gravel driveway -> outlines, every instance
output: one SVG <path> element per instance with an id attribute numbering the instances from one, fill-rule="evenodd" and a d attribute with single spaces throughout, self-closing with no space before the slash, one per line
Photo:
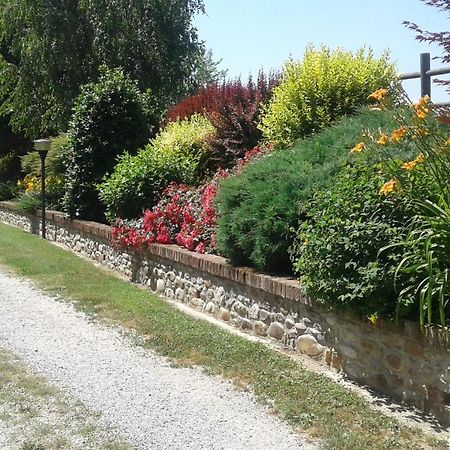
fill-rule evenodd
<path id="1" fill-rule="evenodd" d="M 137 449 L 259 449 L 313 449 L 311 445 L 304 442 L 290 431 L 289 427 L 273 416 L 263 407 L 255 403 L 251 395 L 235 391 L 230 383 L 205 374 L 199 369 L 172 368 L 167 360 L 136 346 L 118 330 L 91 321 L 68 303 L 62 302 L 41 293 L 30 284 L 0 272 L 0 345 L 16 354 L 34 371 L 45 376 L 51 383 L 67 392 L 90 408 L 101 413 L 105 425 L 117 428 L 120 434 Z"/>

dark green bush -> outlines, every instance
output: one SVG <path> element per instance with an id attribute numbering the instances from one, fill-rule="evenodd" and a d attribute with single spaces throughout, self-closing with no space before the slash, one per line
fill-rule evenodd
<path id="1" fill-rule="evenodd" d="M 132 80 L 119 69 L 111 70 L 104 69 L 99 81 L 83 87 L 81 95 L 76 99 L 69 137 L 70 149 L 68 155 L 65 177 L 66 192 L 64 200 L 64 209 L 70 216 L 96 220 L 104 220 L 104 209 L 100 202 L 96 186 L 107 172 L 111 172 L 117 161 L 117 157 L 125 151 L 132 154 L 147 143 L 150 136 L 149 115 L 147 97 L 142 94 Z"/>
<path id="2" fill-rule="evenodd" d="M 0 182 L 4 182 L 12 180 L 17 172 L 16 165 L 16 155 L 12 152 L 0 157 Z"/>
<path id="3" fill-rule="evenodd" d="M 14 197 L 14 193 L 12 187 L 13 186 L 9 183 L 4 182 L 0 181 L 0 201 L 9 200 L 13 198 Z"/>
<path id="4" fill-rule="evenodd" d="M 231 260 L 232 264 L 249 264 L 261 270 L 276 272 L 292 272 L 292 267 L 287 250 L 293 241 L 293 229 L 297 229 L 307 212 L 305 205 L 308 198 L 320 187 L 327 186 L 332 178 L 339 170 L 348 157 L 349 151 L 359 139 L 361 130 L 366 128 L 373 129 L 379 127 L 388 128 L 393 126 L 390 114 L 385 112 L 374 113 L 364 109 L 361 114 L 343 119 L 341 122 L 315 136 L 299 142 L 293 149 L 276 152 L 248 166 L 241 173 L 222 182 L 218 198 L 219 223 L 218 230 L 218 248 L 220 253 Z"/>
<path id="5" fill-rule="evenodd" d="M 171 182 L 193 184 L 201 178 L 208 152 L 207 138 L 214 132 L 214 128 L 207 119 L 199 115 L 195 115 L 190 118 L 168 124 L 149 145 L 134 156 L 128 155 L 122 157 L 111 176 L 105 178 L 104 182 L 98 186 L 100 193 L 100 197 L 107 210 L 107 218 L 111 221 L 117 217 L 126 218 L 132 218 L 140 216 L 143 210 L 154 206 L 163 190 Z"/>
<path id="6" fill-rule="evenodd" d="M 375 58 L 372 51 L 360 50 L 355 53 L 338 49 L 332 51 L 324 46 L 318 50 L 311 46 L 306 51 L 303 60 L 299 62 L 289 61 L 285 66 L 281 83 L 274 89 L 272 98 L 263 111 L 261 123 L 264 139 L 279 148 L 289 148 L 296 139 L 309 135 L 326 127 L 342 116 L 355 113 L 359 107 L 368 103 L 368 96 L 378 88 L 391 86 L 396 78 L 394 66 L 388 60 L 387 53 L 380 58 Z"/>
<path id="7" fill-rule="evenodd" d="M 364 164 L 358 163 L 354 167 L 348 166 L 334 180 L 330 187 L 316 194 L 308 206 L 308 220 L 301 225 L 295 244 L 291 251 L 295 269 L 299 275 L 301 283 L 311 297 L 333 308 L 346 308 L 368 315 L 393 316 L 396 310 L 398 294 L 407 283 L 410 277 L 405 275 L 401 276 L 394 287 L 394 274 L 396 266 L 403 258 L 401 247 L 393 247 L 388 251 L 379 253 L 380 249 L 388 245 L 401 242 L 405 235 L 405 224 L 410 220 L 413 213 L 406 197 L 399 195 L 384 195 L 378 191 L 386 180 L 386 174 L 381 171 L 379 165 Z M 408 315 L 412 296 L 404 298 L 400 310 L 400 315 Z"/>
<path id="8" fill-rule="evenodd" d="M 14 179 L 17 175 L 17 156 L 12 152 L 0 157 L 0 201 L 4 200 L 8 200 L 14 197 L 13 189 L 14 183 Z"/>

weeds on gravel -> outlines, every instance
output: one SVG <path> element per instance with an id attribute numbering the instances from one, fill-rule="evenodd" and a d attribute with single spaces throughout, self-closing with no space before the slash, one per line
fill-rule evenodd
<path id="1" fill-rule="evenodd" d="M 441 449 L 448 448 L 445 442 L 440 442 L 418 430 L 402 426 L 395 420 L 373 410 L 368 403 L 350 391 L 325 377 L 308 371 L 291 359 L 264 346 L 230 334 L 206 322 L 187 316 L 158 297 L 131 284 L 71 253 L 15 228 L 0 224 L 0 264 L 12 269 L 18 274 L 31 279 L 46 291 L 75 300 L 77 306 L 101 319 L 115 322 L 137 331 L 143 339 L 144 345 L 170 358 L 177 364 L 203 366 L 209 373 L 222 375 L 232 380 L 239 386 L 249 387 L 260 401 L 271 404 L 276 412 L 296 428 L 320 439 L 325 448 L 336 450 L 345 449 L 409 449 Z"/>

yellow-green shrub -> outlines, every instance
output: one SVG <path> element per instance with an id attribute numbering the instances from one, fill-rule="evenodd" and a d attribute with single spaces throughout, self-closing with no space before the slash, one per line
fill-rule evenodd
<path id="1" fill-rule="evenodd" d="M 103 182 L 98 186 L 100 198 L 106 208 L 106 217 L 111 221 L 118 217 L 125 218 L 132 218 L 140 216 L 143 210 L 153 207 L 157 202 L 162 192 L 171 182 L 193 184 L 201 179 L 203 170 L 203 163 L 208 153 L 207 137 L 215 130 L 207 119 L 199 115 L 195 115 L 190 118 L 168 124 L 151 143 L 134 155 L 126 154 L 120 158 L 112 174 L 106 177 Z"/>
<path id="2" fill-rule="evenodd" d="M 369 94 L 378 88 L 391 86 L 395 79 L 394 67 L 388 60 L 388 55 L 384 54 L 379 58 L 375 58 L 371 50 L 361 49 L 355 53 L 338 49 L 332 51 L 323 45 L 318 51 L 312 46 L 308 46 L 302 62 L 289 61 L 285 67 L 282 82 L 275 88 L 272 99 L 264 109 L 260 126 L 263 132 L 264 140 L 274 144 L 276 148 L 285 148 L 291 146 L 296 139 L 313 133 L 329 125 L 338 117 L 354 113 L 359 106 L 367 103 Z"/>

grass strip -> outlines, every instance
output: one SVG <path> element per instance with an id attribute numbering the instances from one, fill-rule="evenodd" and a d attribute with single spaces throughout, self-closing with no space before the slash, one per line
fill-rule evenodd
<path id="1" fill-rule="evenodd" d="M 0 264 L 11 269 L 16 273 L 32 280 L 45 291 L 75 300 L 77 307 L 101 319 L 112 320 L 136 331 L 146 339 L 144 345 L 182 365 L 200 365 L 213 374 L 221 375 L 232 380 L 239 386 L 250 386 L 259 401 L 270 403 L 275 411 L 297 429 L 321 440 L 325 448 L 336 450 L 343 449 L 448 449 L 446 443 L 429 436 L 420 430 L 407 427 L 371 408 L 369 403 L 347 389 L 324 376 L 309 371 L 291 359 L 264 346 L 227 333 L 208 323 L 185 315 L 155 295 L 127 282 L 75 255 L 18 229 L 0 223 Z"/>

